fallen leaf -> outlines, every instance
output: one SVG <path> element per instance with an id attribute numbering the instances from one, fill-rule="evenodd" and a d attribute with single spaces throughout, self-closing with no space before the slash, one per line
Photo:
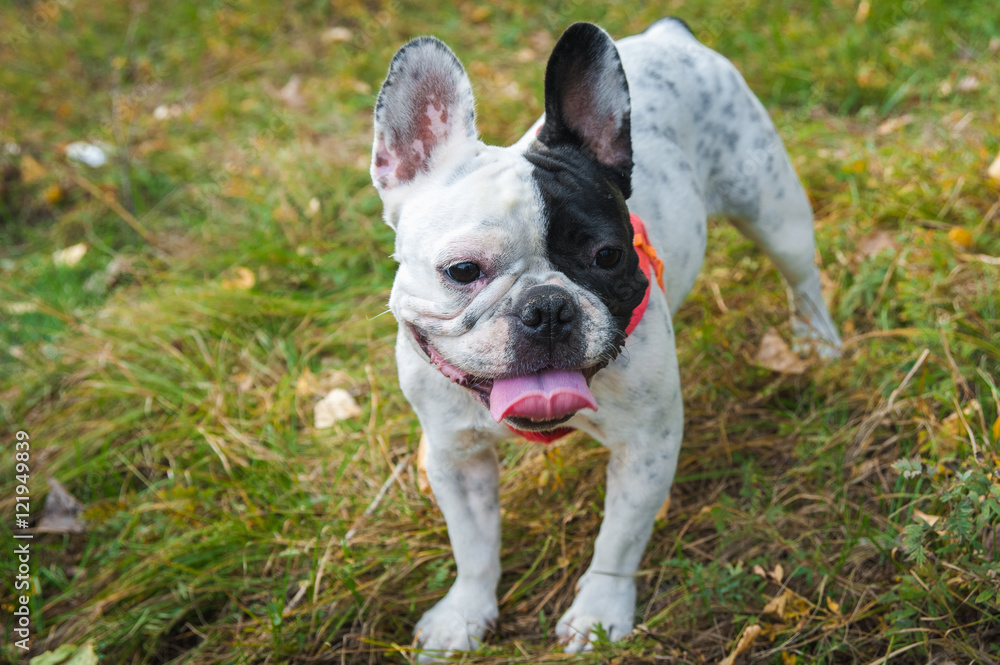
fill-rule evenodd
<path id="1" fill-rule="evenodd" d="M 305 100 L 301 94 L 301 76 L 294 74 L 290 78 L 286 84 L 278 91 L 277 96 L 288 106 L 292 108 L 298 108 L 305 105 Z"/>
<path id="2" fill-rule="evenodd" d="M 756 563 L 752 568 L 751 573 L 759 576 L 765 579 L 767 578 L 767 574 L 763 567 Z"/>
<path id="3" fill-rule="evenodd" d="M 913 516 L 918 519 L 923 521 L 932 527 L 941 519 L 941 516 L 928 514 L 923 512 L 918 509 L 914 509 Z"/>
<path id="4" fill-rule="evenodd" d="M 79 263 L 87 252 L 88 248 L 86 243 L 78 243 L 78 244 L 56 251 L 52 254 L 53 260 L 56 266 L 73 267 Z"/>
<path id="5" fill-rule="evenodd" d="M 254 273 L 249 269 L 245 267 L 238 267 L 236 270 L 237 276 L 232 279 L 224 279 L 222 282 L 222 288 L 228 290 L 248 290 L 254 286 L 256 281 Z"/>
<path id="6" fill-rule="evenodd" d="M 46 177 L 46 170 L 30 155 L 25 154 L 22 158 L 20 164 L 21 177 L 24 183 L 29 184 L 34 183 Z"/>
<path id="7" fill-rule="evenodd" d="M 89 641 L 82 646 L 78 647 L 74 645 L 62 645 L 54 651 L 48 651 L 30 659 L 29 665 L 97 665 L 98 657 L 94 650 L 94 643 Z"/>
<path id="8" fill-rule="evenodd" d="M 876 129 L 876 133 L 881 136 L 886 136 L 911 123 L 914 120 L 912 114 L 904 114 L 904 115 L 889 119 L 879 124 Z"/>
<path id="9" fill-rule="evenodd" d="M 772 327 L 766 332 L 754 359 L 759 366 L 772 371 L 785 374 L 800 374 L 805 371 L 806 365 L 791 349 L 788 344 L 784 341 L 776 329 Z"/>
<path id="10" fill-rule="evenodd" d="M 958 82 L 955 87 L 960 92 L 971 92 L 977 90 L 980 86 L 979 79 L 973 75 L 967 75 Z"/>
<path id="11" fill-rule="evenodd" d="M 362 411 L 351 395 L 345 390 L 341 388 L 331 390 L 314 408 L 314 425 L 316 429 L 323 429 L 331 427 L 335 423 L 339 421 L 360 416 Z"/>
<path id="12" fill-rule="evenodd" d="M 861 0 L 858 5 L 855 16 L 855 22 L 858 24 L 864 23 L 870 15 L 871 6 L 869 0 Z"/>
<path id="13" fill-rule="evenodd" d="M 785 589 L 780 595 L 770 600 L 765 606 L 763 610 L 763 614 L 771 614 L 784 621 L 795 621 L 807 615 L 812 608 L 812 604 L 806 599 L 790 589 Z"/>
<path id="14" fill-rule="evenodd" d="M 771 574 L 775 582 L 779 584 L 783 581 L 784 572 L 782 564 L 777 564 L 774 568 Z"/>
<path id="15" fill-rule="evenodd" d="M 83 533 L 86 529 L 86 524 L 78 517 L 84 510 L 83 504 L 69 493 L 61 483 L 53 477 L 48 478 L 49 491 L 44 505 L 42 517 L 36 527 L 36 531 L 42 533 Z"/>
<path id="16" fill-rule="evenodd" d="M 992 432 L 994 441 L 1000 440 L 1000 417 L 998 417 L 992 426 Z"/>
<path id="17" fill-rule="evenodd" d="M 306 368 L 296 381 L 296 396 L 305 397 L 312 395 L 326 395 L 335 388 L 346 386 L 352 382 L 351 376 L 345 372 L 338 370 L 327 371 L 318 376 Z"/>
<path id="18" fill-rule="evenodd" d="M 971 247 L 973 243 L 973 238 L 971 233 L 965 229 L 958 227 L 954 227 L 949 231 L 948 236 L 949 240 L 954 244 L 966 248 Z"/>
<path id="19" fill-rule="evenodd" d="M 989 177 L 996 183 L 1000 184 L 1000 153 L 998 153 L 997 156 L 988 168 L 987 173 Z"/>
<path id="20" fill-rule="evenodd" d="M 272 216 L 275 221 L 286 223 L 292 223 L 298 221 L 298 215 L 296 211 L 288 202 L 283 199 L 281 203 L 272 210 Z"/>
<path id="21" fill-rule="evenodd" d="M 668 516 L 670 505 L 670 496 L 668 495 L 663 504 L 662 504 L 655 517 L 655 520 L 660 521 L 665 520 Z"/>
<path id="22" fill-rule="evenodd" d="M 877 231 L 865 237 L 857 244 L 858 251 L 862 254 L 864 258 L 871 258 L 886 249 L 896 249 L 896 245 L 889 233 L 885 231 Z"/>
<path id="23" fill-rule="evenodd" d="M 837 615 L 841 614 L 841 608 L 840 604 L 833 600 L 831 597 L 827 596 L 826 601 L 827 606 L 830 611 Z"/>
<path id="24" fill-rule="evenodd" d="M 427 446 L 428 446 L 426 434 L 422 433 L 418 444 L 417 459 L 417 476 L 416 481 L 418 489 L 423 495 L 433 495 L 427 474 L 426 469 Z"/>
<path id="25" fill-rule="evenodd" d="M 725 658 L 720 661 L 718 665 L 733 665 L 737 657 L 744 652 L 751 648 L 754 642 L 761 632 L 763 628 L 758 624 L 752 624 L 744 629 L 733 651 Z"/>
<path id="26" fill-rule="evenodd" d="M 353 33 L 349 28 L 342 26 L 335 26 L 323 32 L 321 36 L 321 41 L 324 43 L 335 43 L 348 42 L 353 39 Z"/>
<path id="27" fill-rule="evenodd" d="M 320 212 L 321 206 L 319 199 L 313 196 L 309 201 L 306 208 L 306 214 L 311 218 L 313 218 Z"/>
<path id="28" fill-rule="evenodd" d="M 53 206 L 63 200 L 63 192 L 61 188 L 58 184 L 54 183 L 48 186 L 44 191 L 42 195 L 46 202 Z"/>

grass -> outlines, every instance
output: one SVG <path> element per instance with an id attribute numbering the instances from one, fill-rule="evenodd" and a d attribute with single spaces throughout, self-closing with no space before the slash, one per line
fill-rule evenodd
<path id="1" fill-rule="evenodd" d="M 785 329 L 784 293 L 773 267 L 724 223 L 713 226 L 704 273 L 676 320 L 686 408 L 685 441 L 669 513 L 657 526 L 641 568 L 636 632 L 622 643 L 601 643 L 579 662 L 714 663 L 731 652 L 749 625 L 761 632 L 740 662 L 780 663 L 987 663 L 1000 661 L 1000 448 L 1000 292 L 998 186 L 984 172 L 1000 148 L 1000 26 L 992 3 L 875 3 L 730 0 L 636 8 L 633 2 L 549 9 L 507 0 L 484 3 L 185 1 L 166 3 L 9 2 L 0 12 L 0 438 L 30 432 L 33 514 L 37 518 L 52 475 L 85 505 L 86 533 L 38 535 L 32 564 L 33 652 L 89 641 L 106 664 L 405 662 L 415 621 L 447 588 L 455 572 L 444 525 L 431 497 L 419 490 L 414 458 L 420 428 L 395 384 L 392 316 L 382 316 L 393 274 L 392 242 L 367 175 L 372 100 L 394 50 L 408 37 L 432 32 L 449 42 L 466 64 L 479 98 L 480 129 L 489 142 L 511 142 L 539 115 L 543 63 L 556 36 L 573 20 L 594 20 L 621 37 L 670 12 L 685 18 L 703 41 L 733 59 L 773 114 L 816 209 L 819 258 L 846 347 L 844 358 L 798 376 L 774 375 L 752 361 L 767 328 Z M 551 449 L 514 441 L 502 446 L 503 564 L 499 631 L 467 663 L 564 661 L 554 646 L 554 623 L 568 606 L 601 518 L 604 451 L 578 434 Z M 350 390 L 364 414 L 319 431 L 313 427 L 312 406 L 334 384 Z M 95 170 L 67 160 L 62 150 L 75 139 L 111 145 L 112 162 Z M 14 462 L 0 463 L 0 533 L 12 543 Z M 14 562 L 1 559 L 0 606 L 14 603 Z M 76 266 L 56 266 L 51 253 L 81 242 L 89 249 Z M 5 619 L 0 659 L 19 660 Z M 363 514 L 386 482 L 389 490 L 372 515 Z"/>

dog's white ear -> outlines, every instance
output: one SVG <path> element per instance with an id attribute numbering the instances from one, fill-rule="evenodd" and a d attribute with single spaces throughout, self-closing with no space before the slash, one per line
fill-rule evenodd
<path id="1" fill-rule="evenodd" d="M 420 37 L 409 42 L 399 49 L 393 58 L 377 99 L 374 117 L 374 140 L 370 172 L 374 183 L 385 202 L 388 194 L 403 188 L 428 173 L 452 151 L 476 143 L 477 136 L 472 88 L 466 72 L 453 52 L 441 41 L 433 37 Z"/>
<path id="2" fill-rule="evenodd" d="M 550 147 L 566 143 L 580 148 L 599 163 L 609 168 L 621 185 L 624 197 L 630 196 L 632 161 L 629 88 L 618 52 L 610 36 L 598 26 L 587 23 L 575 23 L 567 29 L 556 44 L 548 62 L 545 77 L 545 121 L 537 139 Z"/>

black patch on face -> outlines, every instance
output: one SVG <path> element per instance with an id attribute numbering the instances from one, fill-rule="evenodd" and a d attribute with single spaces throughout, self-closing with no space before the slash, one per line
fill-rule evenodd
<path id="1" fill-rule="evenodd" d="M 573 281 L 598 297 L 608 309 L 623 340 L 625 331 L 634 310 L 642 301 L 649 283 L 639 266 L 639 259 L 633 244 L 633 231 L 625 198 L 608 169 L 571 146 L 561 145 L 550 147 L 536 141 L 524 155 L 534 166 L 533 175 L 543 199 L 547 226 L 546 244 L 548 257 L 553 266 Z M 616 248 L 622 251 L 621 259 L 613 269 L 605 269 L 594 265 L 597 251 L 607 247 Z"/>

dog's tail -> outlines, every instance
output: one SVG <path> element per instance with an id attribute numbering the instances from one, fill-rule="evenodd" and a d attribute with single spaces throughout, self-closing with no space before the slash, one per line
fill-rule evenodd
<path id="1" fill-rule="evenodd" d="M 694 34 L 690 27 L 683 19 L 676 17 L 666 17 L 651 24 L 643 33 L 652 33 L 662 31 L 669 31 L 675 33 L 679 31 L 685 33 L 690 37 L 694 37 Z"/>

